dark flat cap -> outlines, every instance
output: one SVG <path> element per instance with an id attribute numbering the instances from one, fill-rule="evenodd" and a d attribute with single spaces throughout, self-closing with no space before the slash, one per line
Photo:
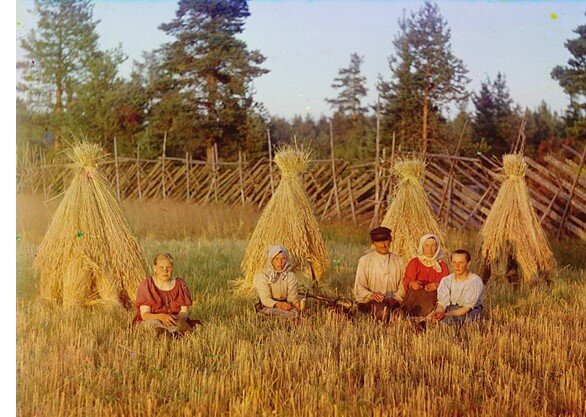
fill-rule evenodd
<path id="1" fill-rule="evenodd" d="M 371 237 L 371 241 L 374 242 L 378 242 L 382 241 L 391 240 L 392 233 L 391 229 L 390 229 L 386 227 L 378 227 L 373 229 L 369 232 Z"/>

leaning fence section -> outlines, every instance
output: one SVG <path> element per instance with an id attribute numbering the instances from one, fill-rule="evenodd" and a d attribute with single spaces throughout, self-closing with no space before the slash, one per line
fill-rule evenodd
<path id="1" fill-rule="evenodd" d="M 105 161 L 102 167 L 104 173 L 121 199 L 136 199 L 140 200 L 161 199 L 183 200 L 195 203 L 218 203 L 232 205 L 248 204 L 261 208 L 268 202 L 279 180 L 279 174 L 270 157 L 249 161 L 241 153 L 237 162 L 210 162 L 193 160 L 187 155 L 184 159 L 164 157 L 152 160 L 136 158 L 120 157 Z M 313 160 L 303 179 L 307 193 L 319 219 L 343 221 L 374 225 L 379 223 L 392 199 L 396 180 L 392 174 L 392 167 L 400 155 L 395 151 L 389 156 L 384 152 L 374 161 L 355 165 L 341 159 Z M 481 155 L 475 158 L 458 157 L 448 155 L 424 154 L 427 165 L 424 183 L 431 204 L 442 226 L 463 229 L 475 229 L 482 225 L 498 192 L 500 184 L 497 175 L 501 168 L 498 161 Z M 567 148 L 570 158 L 560 159 L 550 155 L 541 162 L 525 157 L 528 166 L 526 177 L 532 204 L 543 227 L 558 238 L 565 237 L 586 239 L 586 170 L 583 166 L 586 149 L 580 152 Z M 48 199 L 59 195 L 67 187 L 68 175 L 65 166 L 47 161 L 42 152 L 33 152 L 18 162 L 17 192 L 42 194 Z"/>

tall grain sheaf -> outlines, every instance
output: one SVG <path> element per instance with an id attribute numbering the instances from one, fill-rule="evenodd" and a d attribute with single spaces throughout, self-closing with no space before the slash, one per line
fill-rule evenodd
<path id="1" fill-rule="evenodd" d="M 146 271 L 143 253 L 125 218 L 122 210 L 108 182 L 97 167 L 104 156 L 102 148 L 96 144 L 82 143 L 71 147 L 66 151 L 66 155 L 71 161 L 73 177 L 51 221 L 41 244 L 34 263 L 34 268 L 40 276 L 40 290 L 42 298 L 67 306 L 78 306 L 100 303 L 116 306 L 128 306 L 135 298 L 138 285 L 145 276 Z"/>
<path id="2" fill-rule="evenodd" d="M 398 178 L 398 183 L 391 203 L 380 226 L 391 228 L 393 238 L 390 251 L 399 255 L 406 261 L 416 256 L 419 242 L 422 236 L 429 233 L 435 234 L 444 240 L 423 186 L 423 179 L 425 164 L 422 160 L 416 158 L 401 160 L 395 164 L 394 170 Z"/>
<path id="3" fill-rule="evenodd" d="M 507 272 L 511 275 L 518 275 L 510 273 L 518 266 L 521 272 L 520 278 L 523 283 L 530 283 L 538 281 L 543 278 L 551 278 L 556 269 L 556 263 L 547 238 L 531 205 L 529 193 L 524 179 L 526 168 L 526 164 L 521 154 L 508 154 L 503 156 L 503 174 L 498 174 L 497 178 L 503 181 L 498 194 L 492 206 L 489 214 L 480 232 L 480 250 L 482 258 L 489 267 L 498 273 Z"/>
<path id="4" fill-rule="evenodd" d="M 311 268 L 318 283 L 327 271 L 329 267 L 329 257 L 311 204 L 305 191 L 301 176 L 307 169 L 310 154 L 307 150 L 288 147 L 284 147 L 276 153 L 274 160 L 281 172 L 281 180 L 273 195 L 262 212 L 248 244 L 241 266 L 245 276 L 236 282 L 242 290 L 251 290 L 255 274 L 265 267 L 267 247 L 279 244 L 287 248 L 293 266 L 307 278 L 311 277 Z"/>

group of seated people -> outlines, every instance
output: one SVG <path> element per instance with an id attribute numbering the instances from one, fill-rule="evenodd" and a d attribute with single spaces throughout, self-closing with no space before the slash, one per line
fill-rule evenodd
<path id="1" fill-rule="evenodd" d="M 471 257 L 469 252 L 463 249 L 455 250 L 451 255 L 452 274 L 449 270 L 439 237 L 433 234 L 425 235 L 420 239 L 417 256 L 407 263 L 399 256 L 390 252 L 392 233 L 388 227 L 378 227 L 370 231 L 371 242 L 375 250 L 359 258 L 354 287 L 354 295 L 360 311 L 371 314 L 377 319 L 389 321 L 399 313 L 435 322 L 456 323 L 482 318 L 485 287 L 481 277 L 469 271 Z M 147 278 L 139 286 L 136 302 L 137 314 L 135 322 L 154 327 L 158 332 L 183 333 L 194 329 L 200 321 L 188 319 L 188 307 L 193 303 L 186 284 L 182 279 L 173 277 L 173 257 L 167 253 L 155 256 L 153 276 Z M 296 318 L 304 307 L 299 296 L 299 282 L 292 269 L 287 248 L 276 245 L 268 248 L 265 268 L 254 277 L 254 286 L 259 299 L 257 311 L 263 315 Z"/>
<path id="2" fill-rule="evenodd" d="M 370 232 L 371 240 L 375 250 L 360 258 L 357 270 L 354 291 L 360 310 L 371 313 L 376 317 L 383 320 L 390 320 L 392 312 L 398 311 L 410 316 L 423 317 L 432 321 L 463 323 L 467 319 L 477 319 L 483 316 L 484 283 L 480 277 L 469 270 L 471 255 L 466 249 L 455 250 L 451 256 L 452 273 L 450 274 L 441 245 L 440 238 L 433 234 L 426 234 L 420 239 L 417 256 L 409 261 L 406 266 L 402 258 L 390 252 L 392 237 L 391 230 L 385 227 L 377 227 Z"/>

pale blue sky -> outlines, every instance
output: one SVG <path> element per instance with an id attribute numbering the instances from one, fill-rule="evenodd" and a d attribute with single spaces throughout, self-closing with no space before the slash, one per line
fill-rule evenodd
<path id="1" fill-rule="evenodd" d="M 267 58 L 264 66 L 272 71 L 255 81 L 257 101 L 264 103 L 270 113 L 289 118 L 296 114 L 330 115 L 331 111 L 324 98 L 336 96 L 331 84 L 339 69 L 348 65 L 350 54 L 356 52 L 364 57 L 363 74 L 367 77 L 368 95 L 365 105 L 376 102 L 375 84 L 379 73 L 388 80 L 390 76 L 387 59 L 393 53 L 392 40 L 398 31 L 397 20 L 403 11 L 417 10 L 423 1 L 271 1 L 253 0 L 248 3 L 251 15 L 246 22 L 246 29 L 242 36 L 250 48 L 260 50 Z M 562 111 L 569 101 L 560 87 L 549 75 L 555 65 L 565 64 L 570 56 L 564 45 L 565 40 L 578 36 L 571 31 L 585 22 L 586 1 L 439 1 L 438 5 L 451 30 L 453 52 L 466 64 L 471 80 L 469 89 L 476 91 L 487 75 L 493 79 L 499 70 L 505 74 L 514 100 L 523 106 L 534 108 L 544 99 L 553 110 Z M 170 39 L 157 28 L 160 23 L 172 20 L 178 2 L 166 0 L 98 1 L 93 14 L 102 21 L 98 26 L 102 47 L 111 48 L 120 43 L 129 58 L 120 71 L 125 75 L 129 73 L 134 59 L 140 59 L 142 50 L 151 50 Z M 34 19 L 25 11 L 33 5 L 28 1 L 18 1 L 16 9 L 17 19 L 17 39 L 34 26 Z M 22 56 L 17 47 L 17 59 Z"/>

